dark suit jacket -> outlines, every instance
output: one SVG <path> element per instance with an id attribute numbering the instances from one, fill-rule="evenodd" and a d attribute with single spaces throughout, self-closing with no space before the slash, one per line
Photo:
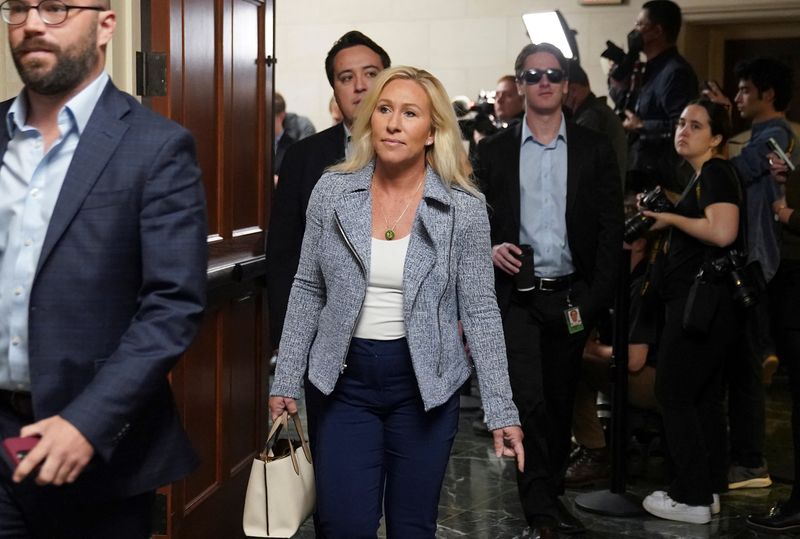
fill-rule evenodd
<path id="1" fill-rule="evenodd" d="M 275 175 L 280 176 L 282 164 L 286 154 L 286 152 L 290 146 L 297 141 L 288 134 L 289 133 L 284 132 L 278 141 L 274 152 L 273 169 Z"/>
<path id="2" fill-rule="evenodd" d="M 341 123 L 295 143 L 287 149 L 281 168 L 280 178 L 273 200 L 266 247 L 267 285 L 272 345 L 277 347 L 279 342 L 294 276 L 297 270 L 305 225 L 306 211 L 312 190 L 326 168 L 345 159 L 345 127 Z"/>
<path id="3" fill-rule="evenodd" d="M 148 491 L 185 476 L 197 464 L 173 401 L 167 375 L 194 336 L 204 307 L 207 260 L 205 201 L 192 137 L 186 130 L 147 109 L 109 82 L 96 106 L 78 144 L 50 220 L 30 295 L 29 320 L 29 352 L 32 399 L 37 420 L 58 414 L 78 428 L 96 450 L 96 457 L 74 486 L 77 495 L 126 496 Z M 5 154 L 9 135 L 0 128 L 0 156 Z M 0 118 L 5 118 L 11 102 L 0 103 Z"/>
<path id="4" fill-rule="evenodd" d="M 622 243 L 623 218 L 621 184 L 614 152 L 606 136 L 568 122 L 567 127 L 568 166 L 567 171 L 567 204 L 566 215 L 567 235 L 576 271 L 590 286 L 588 305 L 581 305 L 584 316 L 594 320 L 601 310 L 611 305 L 615 287 Z M 508 242 L 519 246 L 520 214 L 520 183 L 519 172 L 521 129 L 521 122 L 481 142 L 479 146 L 479 160 L 476 172 L 489 204 L 492 245 Z M 502 271 L 496 270 L 496 289 L 501 312 L 506 312 L 513 287 L 513 279 Z"/>

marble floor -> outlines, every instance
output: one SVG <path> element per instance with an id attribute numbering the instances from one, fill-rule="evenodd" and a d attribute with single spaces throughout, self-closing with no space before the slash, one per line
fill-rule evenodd
<path id="1" fill-rule="evenodd" d="M 472 422 L 481 417 L 478 411 L 462 410 L 459 431 L 453 449 L 440 499 L 438 538 L 501 539 L 525 538 L 530 534 L 519 506 L 512 462 L 495 458 L 488 437 L 476 435 L 472 428 Z M 649 516 L 626 518 L 613 518 L 585 512 L 574 508 L 575 497 L 595 489 L 569 490 L 563 499 L 589 530 L 577 538 L 747 538 L 760 536 L 745 527 L 744 518 L 749 513 L 766 511 L 773 501 L 787 497 L 793 472 L 790 423 L 790 400 L 784 379 L 777 377 L 768 392 L 767 415 L 767 457 L 774 483 L 771 488 L 732 491 L 721 496 L 722 512 L 707 525 L 696 525 L 676 523 Z M 629 472 L 627 492 L 640 498 L 655 489 L 663 487 L 663 458 L 656 456 L 641 458 L 635 454 L 628 459 Z M 310 539 L 314 537 L 313 527 L 307 522 L 294 539 Z M 385 537 L 382 526 L 378 537 Z"/>

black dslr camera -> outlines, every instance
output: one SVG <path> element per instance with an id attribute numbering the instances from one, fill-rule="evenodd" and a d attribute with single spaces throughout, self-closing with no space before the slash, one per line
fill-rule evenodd
<path id="1" fill-rule="evenodd" d="M 606 41 L 606 49 L 601 53 L 601 57 L 609 59 L 614 65 L 609 74 L 613 79 L 620 82 L 625 81 L 629 78 L 633 70 L 635 62 L 639 59 L 639 55 L 643 48 L 643 43 L 641 34 L 636 30 L 632 30 L 627 37 L 629 51 L 626 53 L 621 47 L 610 41 Z"/>
<path id="2" fill-rule="evenodd" d="M 725 254 L 708 262 L 708 268 L 712 274 L 719 278 L 727 279 L 731 290 L 732 297 L 736 303 L 745 308 L 751 307 L 757 304 L 759 300 L 759 275 L 754 275 L 754 267 L 747 264 L 747 254 L 737 249 L 731 249 Z"/>
<path id="3" fill-rule="evenodd" d="M 655 221 L 653 218 L 645 216 L 640 212 L 626 220 L 624 226 L 624 241 L 630 245 L 645 234 Z M 643 208 L 650 211 L 659 213 L 670 212 L 674 209 L 673 205 L 663 192 L 660 186 L 656 186 L 655 188 L 644 193 L 639 203 Z"/>

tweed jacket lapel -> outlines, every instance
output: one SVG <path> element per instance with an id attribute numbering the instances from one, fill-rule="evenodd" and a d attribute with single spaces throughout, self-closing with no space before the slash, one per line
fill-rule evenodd
<path id="1" fill-rule="evenodd" d="M 435 172 L 428 166 L 422 200 L 418 208 L 411 233 L 403 271 L 404 307 L 408 313 L 423 281 L 437 262 L 437 253 L 448 252 L 450 247 L 452 218 L 450 210 L 451 200 L 449 192 Z M 350 179 L 349 187 L 335 204 L 334 212 L 344 234 L 363 264 L 366 271 L 365 278 L 369 278 L 371 249 L 372 211 L 372 198 L 369 190 L 375 165 L 371 164 L 353 173 Z"/>
<path id="2" fill-rule="evenodd" d="M 349 189 L 342 194 L 340 199 L 335 205 L 334 212 L 347 241 L 351 244 L 366 272 L 365 278 L 368 279 L 371 253 L 372 207 L 370 188 L 374 164 L 370 164 L 365 167 L 353 173 L 349 180 Z"/>
<path id="3" fill-rule="evenodd" d="M 437 261 L 437 253 L 448 253 L 447 259 L 449 264 L 450 257 L 449 253 L 453 221 L 450 210 L 451 200 L 450 195 L 439 177 L 429 166 L 426 170 L 425 187 L 422 200 L 419 206 L 408 248 L 404 268 L 403 288 L 404 292 L 404 309 L 409 313 L 422 283 Z M 442 212 L 442 205 L 446 207 Z"/>
<path id="4" fill-rule="evenodd" d="M 121 92 L 109 81 L 94 110 L 77 146 L 57 200 L 45 238 L 37 269 L 37 274 L 43 266 L 52 250 L 75 216 L 87 195 L 95 184 L 115 151 L 129 126 L 119 119 L 129 111 L 129 106 Z"/>

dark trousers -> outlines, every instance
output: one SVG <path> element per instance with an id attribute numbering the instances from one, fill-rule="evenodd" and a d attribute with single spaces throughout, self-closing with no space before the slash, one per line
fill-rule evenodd
<path id="1" fill-rule="evenodd" d="M 583 312 L 585 330 L 572 335 L 568 333 L 564 312 L 567 307 L 567 295 L 578 306 L 585 297 L 588 288 L 583 282 L 573 285 L 573 291 L 514 293 L 504 321 L 509 373 L 514 401 L 518 409 L 524 433 L 525 471 L 517 474 L 518 491 L 526 519 L 531 527 L 553 526 L 558 521 L 557 498 L 564 491 L 563 482 L 569 454 L 572 413 L 583 348 L 592 322 L 585 317 L 589 314 Z"/>
<path id="2" fill-rule="evenodd" d="M 317 395 L 315 430 L 315 466 L 317 497 L 317 522 L 326 539 L 375 539 L 383 509 L 386 514 L 387 538 L 435 538 L 439 496 L 453 441 L 458 427 L 459 397 L 456 393 L 444 404 L 425 413 L 406 340 L 378 341 L 353 338 L 346 362 L 347 366 L 330 396 Z"/>
<path id="3" fill-rule="evenodd" d="M 0 539 L 139 539 L 150 539 L 155 493 L 151 492 L 129 498 L 104 500 L 88 499 L 85 493 L 72 486 L 54 487 L 50 486 L 42 487 L 36 485 L 31 476 L 21 484 L 14 484 L 10 479 L 10 471 L 0 463 Z M 32 418 L 21 417 L 5 406 L 0 405 L 0 438 L 18 436 L 20 428 L 24 425 L 33 422 Z"/>
<path id="4" fill-rule="evenodd" d="M 732 351 L 732 342 L 742 329 L 737 310 L 730 299 L 728 290 L 720 290 L 721 302 L 708 333 L 701 336 L 687 334 L 682 327 L 686 297 L 665 301 L 664 326 L 659 345 L 656 380 L 656 396 L 661 406 L 665 433 L 670 454 L 673 460 L 675 477 L 667 492 L 674 500 L 691 505 L 711 505 L 712 494 L 727 491 L 727 457 L 723 399 L 724 395 L 724 368 L 726 359 Z"/>
<path id="5" fill-rule="evenodd" d="M 797 302 L 800 297 L 800 260 L 782 260 L 777 273 L 770 284 L 772 319 L 778 354 L 782 362 L 788 369 L 790 390 L 792 397 L 792 424 L 795 470 L 795 479 L 790 500 L 794 506 L 800 510 L 800 309 Z"/>
<path id="6" fill-rule="evenodd" d="M 763 361 L 767 354 L 774 353 L 774 348 L 769 321 L 768 298 L 763 294 L 758 304 L 748 309 L 745 316 L 745 325 L 740 344 L 731 356 L 727 367 L 728 389 L 728 412 L 730 432 L 730 454 L 732 463 L 747 467 L 755 468 L 764 465 L 763 450 L 765 435 L 765 391 L 762 378 Z"/>

